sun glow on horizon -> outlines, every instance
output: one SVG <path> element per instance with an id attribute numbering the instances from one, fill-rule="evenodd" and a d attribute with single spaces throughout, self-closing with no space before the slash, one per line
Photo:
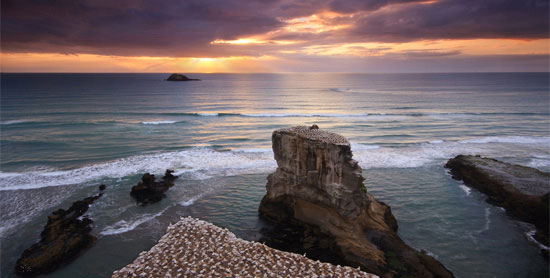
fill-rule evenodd
<path id="1" fill-rule="evenodd" d="M 170 72 L 204 73 L 227 72 L 241 73 L 256 72 L 271 72 L 270 68 L 264 63 L 267 61 L 272 61 L 278 58 L 271 56 L 250 57 L 246 56 L 213 57 L 187 57 L 183 58 L 171 57 L 157 57 L 139 56 L 135 57 L 123 56 L 113 56 L 89 54 L 71 54 L 71 55 L 51 53 L 0 53 L 1 68 L 1 72 L 111 72 L 115 73 L 120 72 L 157 72 L 161 73 Z"/>

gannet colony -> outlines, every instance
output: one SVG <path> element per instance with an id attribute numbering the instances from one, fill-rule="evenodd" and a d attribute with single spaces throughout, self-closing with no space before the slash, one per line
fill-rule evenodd
<path id="1" fill-rule="evenodd" d="M 373 278 L 378 276 L 350 267 L 338 266 L 309 259 L 302 255 L 280 251 L 257 242 L 251 242 L 237 238 L 233 233 L 202 220 L 186 217 L 168 227 L 167 232 L 154 247 L 147 251 L 141 252 L 133 263 L 113 273 L 112 278 L 135 277 L 163 277 L 167 278 L 186 277 L 318 277 L 358 277 Z"/>

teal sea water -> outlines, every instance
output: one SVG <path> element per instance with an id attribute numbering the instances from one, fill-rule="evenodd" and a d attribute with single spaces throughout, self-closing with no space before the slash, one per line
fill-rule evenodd
<path id="1" fill-rule="evenodd" d="M 443 166 L 446 160 L 460 154 L 477 154 L 550 171 L 550 98 L 548 73 L 398 74 L 195 74 L 201 82 L 165 82 L 166 74 L 5 74 L 1 75 L 0 145 L 1 277 L 13 277 L 12 269 L 22 251 L 38 240 L 48 214 L 59 208 L 68 208 L 72 202 L 97 193 L 99 184 L 107 183 L 107 192 L 91 206 L 88 214 L 94 221 L 93 233 L 98 239 L 96 244 L 77 259 L 47 277 L 109 277 L 112 272 L 131 262 L 141 251 L 151 248 L 164 232 L 167 225 L 183 216 L 192 215 L 229 229 L 244 239 L 258 240 L 263 223 L 257 217 L 257 208 L 265 190 L 266 176 L 276 168 L 271 149 L 271 132 L 277 128 L 313 124 L 348 137 L 354 156 L 364 170 L 367 190 L 391 206 L 399 224 L 399 234 L 410 246 L 428 251 L 459 277 L 548 277 L 548 264 L 539 253 L 539 246 L 527 236 L 533 227 L 509 218 L 502 209 L 486 204 L 483 195 L 452 179 Z M 160 203 L 138 208 L 128 193 L 145 171 L 161 175 L 166 168 L 174 169 L 179 178 Z"/>

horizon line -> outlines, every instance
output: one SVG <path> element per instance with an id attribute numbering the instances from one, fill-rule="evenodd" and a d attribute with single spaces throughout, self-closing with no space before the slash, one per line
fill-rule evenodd
<path id="1" fill-rule="evenodd" d="M 429 74 L 474 73 L 550 73 L 550 69 L 547 71 L 451 71 L 429 72 L 360 72 L 182 72 L 114 72 L 54 72 L 56 71 L 48 72 L 25 72 L 27 71 L 19 72 L 6 72 L 0 71 L 0 74 L 171 74 L 175 73 L 182 74 Z"/>

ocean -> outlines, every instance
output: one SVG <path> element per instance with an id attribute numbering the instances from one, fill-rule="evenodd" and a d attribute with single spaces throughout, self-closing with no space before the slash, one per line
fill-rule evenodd
<path id="1" fill-rule="evenodd" d="M 47 277 L 109 277 L 112 272 L 133 261 L 139 252 L 149 249 L 162 236 L 168 224 L 188 215 L 206 220 L 230 230 L 243 239 L 258 240 L 264 223 L 258 217 L 257 208 L 265 192 L 266 176 L 277 168 L 271 149 L 272 130 L 299 125 L 313 125 L 346 136 L 351 143 L 353 155 L 363 169 L 367 190 L 380 200 L 390 205 L 399 225 L 399 235 L 413 248 L 425 250 L 440 261 L 458 277 L 548 277 L 548 264 L 539 252 L 539 246 L 528 236 L 534 227 L 509 218 L 502 209 L 486 204 L 484 195 L 451 178 L 444 165 L 447 160 L 459 154 L 476 154 L 550 171 L 550 94 L 549 73 L 374 74 L 190 74 L 198 82 L 166 82 L 167 74 L 15 74 L 1 73 L 0 145 L 1 277 L 12 277 L 15 262 L 24 250 L 37 241 L 50 213 L 85 197 L 97 194 L 99 183 L 108 185 L 105 194 L 93 204 L 87 213 L 94 222 L 92 233 L 98 238 L 96 244 L 70 263 Z M 161 176 L 167 167 L 180 177 L 161 202 L 143 207 L 137 207 L 129 192 L 145 171 Z"/>

